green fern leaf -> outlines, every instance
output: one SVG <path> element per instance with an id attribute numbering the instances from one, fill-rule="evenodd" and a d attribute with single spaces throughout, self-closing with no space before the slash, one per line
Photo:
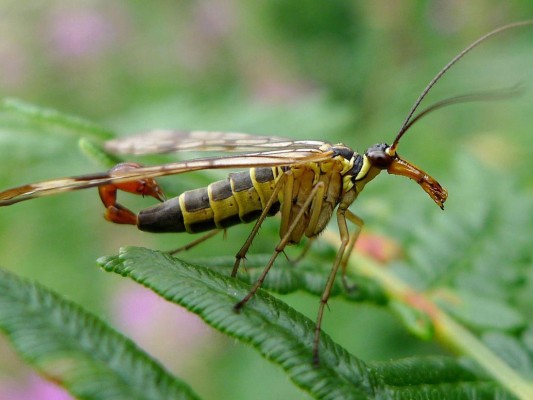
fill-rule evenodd
<path id="1" fill-rule="evenodd" d="M 24 281 L 7 272 L 0 270 L 0 330 L 5 333 L 21 356 L 31 364 L 45 377 L 62 385 L 79 399 L 151 399 L 155 400 L 174 399 L 194 399 L 198 398 L 187 385 L 171 375 L 160 365 L 150 358 L 133 343 L 115 332 L 101 321 L 78 307 L 46 289 Z"/>
<path id="2" fill-rule="evenodd" d="M 313 397 L 321 399 L 362 399 L 366 398 L 399 399 L 423 398 L 441 399 L 451 393 L 458 399 L 489 398 L 494 395 L 511 399 L 493 382 L 481 380 L 455 360 L 449 358 L 415 359 L 398 363 L 384 363 L 370 366 L 354 357 L 324 334 L 320 337 L 320 366 L 313 366 L 312 358 L 314 323 L 261 289 L 240 313 L 236 313 L 232 306 L 249 291 L 249 285 L 237 280 L 220 274 L 212 269 L 189 264 L 163 253 L 141 248 L 123 248 L 119 256 L 104 257 L 98 261 L 104 269 L 129 277 L 153 290 L 167 300 L 183 306 L 197 314 L 211 326 L 252 346 L 265 357 L 283 368 L 296 385 L 309 392 Z"/>

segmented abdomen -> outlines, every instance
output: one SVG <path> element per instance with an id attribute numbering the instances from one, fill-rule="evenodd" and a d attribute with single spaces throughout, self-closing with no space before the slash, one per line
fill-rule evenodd
<path id="1" fill-rule="evenodd" d="M 242 222 L 249 222 L 258 218 L 273 192 L 275 184 L 274 168 L 251 168 L 250 170 L 229 174 L 227 179 L 215 182 L 206 187 L 185 192 L 179 196 L 141 211 L 138 217 L 138 226 L 140 230 L 151 232 L 185 232 L 194 233 L 217 229 L 223 229 Z M 277 201 L 269 211 L 269 215 L 273 215 L 279 211 L 279 202 Z"/>

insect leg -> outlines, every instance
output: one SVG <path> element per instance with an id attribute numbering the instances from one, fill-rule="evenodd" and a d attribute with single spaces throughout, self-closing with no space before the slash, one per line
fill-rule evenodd
<path id="1" fill-rule="evenodd" d="M 313 346 L 313 363 L 318 366 L 319 360 L 319 354 L 318 350 L 320 338 L 321 327 L 324 311 L 331 293 L 331 292 L 339 267 L 344 260 L 346 249 L 349 244 L 354 243 L 359 233 L 363 221 L 358 217 L 347 209 L 339 206 L 337 210 L 337 219 L 341 243 L 339 248 L 325 287 L 321 297 L 317 318 Z M 354 233 L 351 239 L 347 226 L 346 217 L 357 226 L 357 230 Z"/>
<path id="2" fill-rule="evenodd" d="M 349 285 L 346 279 L 346 270 L 348 261 L 352 252 L 353 251 L 358 238 L 364 224 L 364 221 L 359 217 L 351 212 L 352 211 L 347 210 L 346 217 L 356 226 L 351 236 L 348 244 L 343 258 L 341 262 L 342 274 L 342 282 L 344 287 L 347 291 L 351 291 L 355 289 L 354 285 Z"/>
<path id="3" fill-rule="evenodd" d="M 288 259 L 289 262 L 294 265 L 301 261 L 308 253 L 310 249 L 316 238 L 317 237 L 311 237 L 313 238 L 308 238 L 303 248 L 298 256 L 293 259 Z"/>
<path id="4" fill-rule="evenodd" d="M 253 228 L 247 239 L 235 257 L 236 258 L 231 275 L 233 277 L 237 276 L 238 269 L 242 259 L 244 259 L 253 241 L 259 230 L 262 223 L 268 215 L 268 213 L 271 208 L 278 199 L 278 195 L 282 187 L 289 185 L 291 192 L 291 196 L 288 197 L 290 204 L 290 198 L 292 195 L 292 188 L 293 176 L 291 171 L 289 170 L 281 176 L 276 184 L 272 193 L 264 207 L 261 214 L 255 223 Z"/>
<path id="5" fill-rule="evenodd" d="M 237 311 L 241 309 L 254 295 L 263 283 L 269 271 L 277 257 L 284 249 L 288 244 L 292 234 L 309 208 L 315 198 L 320 198 L 324 195 L 325 187 L 324 182 L 318 182 L 313 188 L 309 194 L 309 196 L 305 201 L 286 232 L 277 245 L 274 252 L 257 280 L 247 295 L 233 307 Z"/>
<path id="6" fill-rule="evenodd" d="M 182 251 L 186 251 L 205 241 L 209 239 L 217 234 L 222 231 L 226 231 L 223 229 L 217 229 L 211 231 L 197 239 L 181 247 L 171 251 L 168 251 L 168 254 L 174 255 Z"/>
<path id="7" fill-rule="evenodd" d="M 316 237 L 316 230 L 322 211 L 324 203 L 324 196 L 315 196 L 311 204 L 310 209 L 310 215 L 308 223 L 305 232 L 305 234 L 308 238 L 304 248 L 298 256 L 292 260 L 288 259 L 293 265 L 297 263 L 306 256 L 312 245 Z M 290 208 L 287 211 L 288 214 L 290 212 Z M 282 229 L 281 232 L 285 232 Z M 287 221 L 289 218 L 286 218 Z"/>

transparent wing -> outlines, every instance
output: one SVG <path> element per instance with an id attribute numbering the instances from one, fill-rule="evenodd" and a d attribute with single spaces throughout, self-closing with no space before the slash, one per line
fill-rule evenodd
<path id="1" fill-rule="evenodd" d="M 319 148 L 325 143 L 320 141 L 295 141 L 279 137 L 259 136 L 243 133 L 207 131 L 153 130 L 142 134 L 119 138 L 106 142 L 104 146 L 109 152 L 120 154 L 132 154 L 136 155 L 157 154 L 181 151 L 224 151 L 229 152 L 238 151 L 242 152 L 257 151 L 264 151 L 280 149 L 295 150 L 299 148 Z"/>
<path id="2" fill-rule="evenodd" d="M 332 157 L 335 153 L 330 149 L 301 148 L 295 150 L 289 149 L 212 158 L 202 158 L 154 166 L 141 167 L 131 170 L 100 173 L 49 180 L 17 187 L 0 192 L 0 206 L 5 206 L 38 197 L 114 183 L 126 182 L 146 178 L 152 178 L 201 170 L 213 169 L 287 166 L 309 162 L 318 162 L 326 160 Z"/>

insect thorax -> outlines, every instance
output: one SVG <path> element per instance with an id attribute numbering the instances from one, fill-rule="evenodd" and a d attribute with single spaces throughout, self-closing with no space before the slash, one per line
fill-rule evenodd
<path id="1" fill-rule="evenodd" d="M 282 174 L 290 172 L 292 177 L 287 179 L 287 185 L 292 186 L 292 191 L 288 187 L 280 194 L 281 212 L 282 219 L 280 233 L 282 237 L 290 230 L 290 243 L 298 243 L 304 235 L 308 237 L 315 237 L 324 230 L 331 218 L 335 209 L 348 193 L 352 193 L 348 197 L 353 201 L 356 196 L 356 188 L 354 180 L 363 164 L 363 157 L 344 145 L 338 144 L 321 150 L 326 151 L 333 151 L 333 156 L 329 159 L 319 162 L 312 162 L 277 168 L 276 173 L 276 179 L 281 179 Z M 310 196 L 313 197 L 311 203 L 306 209 L 301 220 L 297 216 L 305 205 Z M 288 203 L 285 196 L 290 193 L 291 198 Z M 295 220 L 298 220 L 294 229 L 290 228 Z"/>

